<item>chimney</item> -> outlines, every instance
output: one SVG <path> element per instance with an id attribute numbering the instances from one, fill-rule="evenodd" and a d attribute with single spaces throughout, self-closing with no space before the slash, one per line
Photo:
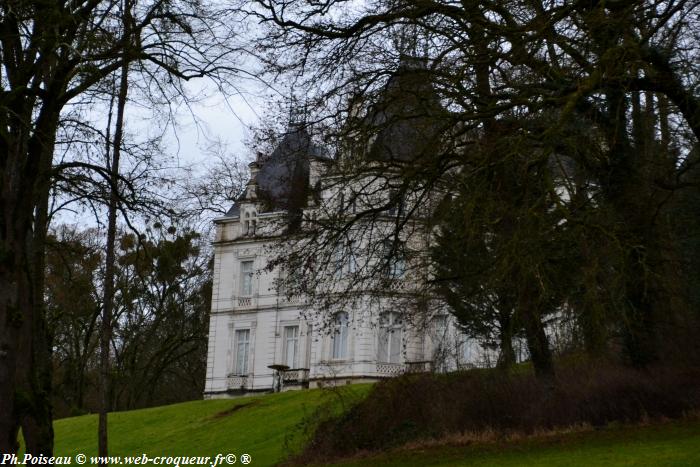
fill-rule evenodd
<path id="1" fill-rule="evenodd" d="M 250 170 L 250 176 L 252 182 L 256 177 L 260 169 L 260 165 L 257 160 L 252 162 L 248 165 L 248 166 Z"/>

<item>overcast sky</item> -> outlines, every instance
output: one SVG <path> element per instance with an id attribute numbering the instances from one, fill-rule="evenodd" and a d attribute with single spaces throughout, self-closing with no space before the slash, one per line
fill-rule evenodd
<path id="1" fill-rule="evenodd" d="M 178 156 L 182 165 L 201 162 L 206 160 L 206 150 L 213 141 L 221 141 L 228 149 L 228 153 L 238 156 L 245 156 L 251 151 L 243 144 L 249 136 L 249 128 L 257 124 L 264 111 L 261 101 L 265 97 L 260 85 L 250 82 L 245 82 L 240 86 L 241 94 L 227 97 L 214 90 L 207 90 L 209 97 L 205 101 L 194 104 L 191 109 L 181 108 L 178 116 L 178 127 L 170 128 L 167 134 L 168 149 Z"/>

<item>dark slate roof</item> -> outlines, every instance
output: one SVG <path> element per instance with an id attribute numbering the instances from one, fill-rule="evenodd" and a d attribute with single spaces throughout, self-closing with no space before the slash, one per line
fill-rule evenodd
<path id="1" fill-rule="evenodd" d="M 414 61 L 403 63 L 391 77 L 386 85 L 378 102 L 368 113 L 366 124 L 370 126 L 370 131 L 377 131 L 377 136 L 369 150 L 369 157 L 375 160 L 408 162 L 437 146 L 440 139 L 438 124 L 440 117 L 445 115 L 445 111 L 433 86 L 429 70 Z"/>
<path id="2" fill-rule="evenodd" d="M 322 157 L 322 150 L 313 143 L 310 136 L 304 127 L 299 124 L 289 130 L 269 157 L 259 162 L 261 166 L 255 180 L 258 186 L 258 196 L 266 205 L 267 210 L 284 210 L 303 207 L 306 199 L 309 175 L 309 157 Z"/>
<path id="3" fill-rule="evenodd" d="M 328 160 L 321 147 L 313 142 L 307 130 L 301 125 L 294 123 L 283 137 L 279 144 L 268 157 L 258 160 L 259 170 L 253 181 L 257 184 L 257 192 L 258 198 L 263 204 L 263 212 L 300 209 L 304 206 L 307 198 L 309 175 L 309 159 L 314 158 Z M 237 217 L 240 213 L 239 203 L 237 201 L 227 213 L 225 217 Z"/>
<path id="4" fill-rule="evenodd" d="M 234 203 L 231 208 L 227 211 L 224 217 L 239 217 L 240 215 L 240 207 L 238 203 Z"/>

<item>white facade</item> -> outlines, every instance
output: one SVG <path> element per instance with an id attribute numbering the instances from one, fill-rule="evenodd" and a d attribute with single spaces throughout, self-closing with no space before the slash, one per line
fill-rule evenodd
<path id="1" fill-rule="evenodd" d="M 280 270 L 267 268 L 270 242 L 280 242 L 278 228 L 283 224 L 284 210 L 269 208 L 269 197 L 266 203 L 260 200 L 261 183 L 273 183 L 271 190 L 277 190 L 282 178 L 270 180 L 258 174 L 266 170 L 265 165 L 280 167 L 280 154 L 276 152 L 264 162 L 251 164 L 251 180 L 245 194 L 225 217 L 216 220 L 215 256 L 205 397 L 225 397 L 251 392 L 272 390 L 276 383 L 274 366 L 289 369 L 281 373 L 285 389 L 378 380 L 399 375 L 408 371 L 450 370 L 461 366 L 486 365 L 494 362 L 495 355 L 466 339 L 456 328 L 450 316 L 442 315 L 417 329 L 408 325 L 399 310 L 375 310 L 369 303 L 344 310 L 325 320 L 307 308 L 296 298 L 289 299 L 277 289 Z M 309 154 L 298 154 L 294 157 L 306 158 L 306 176 L 313 186 L 321 178 L 325 162 Z M 356 262 L 352 253 L 341 267 L 352 273 Z M 393 273 L 400 273 L 403 265 L 395 263 Z"/>
<path id="2" fill-rule="evenodd" d="M 279 272 L 264 270 L 268 260 L 264 241 L 243 234 L 239 217 L 217 220 L 217 239 L 215 245 L 214 279 L 205 393 L 208 397 L 244 392 L 272 390 L 274 383 L 272 365 L 285 365 L 291 370 L 284 372 L 285 387 L 315 387 L 318 383 L 372 381 L 401 374 L 406 371 L 421 371 L 433 368 L 438 352 L 447 350 L 443 344 L 455 341 L 449 320 L 436 320 L 435 329 L 415 330 L 405 325 L 399 312 L 386 312 L 372 318 L 372 309 L 352 309 L 336 314 L 329 328 L 303 316 L 313 316 L 313 312 L 304 311 L 301 303 L 277 293 L 275 280 Z M 264 219 L 258 218 L 259 225 Z"/>

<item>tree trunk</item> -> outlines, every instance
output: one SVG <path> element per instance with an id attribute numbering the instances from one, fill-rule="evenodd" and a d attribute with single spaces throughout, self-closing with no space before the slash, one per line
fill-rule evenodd
<path id="1" fill-rule="evenodd" d="M 34 237 L 35 209 L 49 178 L 59 111 L 54 101 L 45 100 L 34 121 L 32 115 L 35 103 L 23 98 L 12 107 L 14 118 L 4 123 L 9 127 L 0 149 L 4 154 L 0 182 L 0 453 L 12 453 L 17 451 L 17 434 L 21 419 L 28 413 L 34 413 L 36 428 L 30 427 L 27 445 L 49 455 L 52 449 L 51 412 L 46 383 L 47 374 L 43 373 L 35 386 L 28 385 L 27 371 L 43 371 L 50 366 L 48 349 L 41 307 L 35 300 L 44 290 L 37 290 L 36 278 L 38 274 L 36 260 L 43 252 L 43 236 Z"/>
<path id="2" fill-rule="evenodd" d="M 112 335 L 112 322 L 114 299 L 115 254 L 116 228 L 116 221 L 119 197 L 118 187 L 119 179 L 119 164 L 123 132 L 124 114 L 128 90 L 128 74 L 127 47 L 125 51 L 125 59 L 122 67 L 117 102 L 117 112 L 114 139 L 112 143 L 112 158 L 110 170 L 110 194 L 108 210 L 108 217 L 105 276 L 102 325 L 101 329 L 100 352 L 101 357 L 100 368 L 100 407 L 98 425 L 98 452 L 101 457 L 106 458 L 108 454 L 108 413 L 110 409 L 110 346 Z M 125 11 L 124 15 L 125 37 L 129 40 L 130 14 L 131 3 L 127 0 L 124 4 Z M 109 137 L 106 144 L 110 144 Z M 108 465 L 105 461 L 101 465 Z"/>
<path id="3" fill-rule="evenodd" d="M 28 399 L 28 404 L 20 417 L 23 436 L 26 444 L 25 452 L 37 456 L 41 454 L 48 457 L 52 456 L 54 440 L 53 423 L 53 414 L 51 398 L 52 388 L 51 333 L 47 326 L 46 312 L 44 304 L 45 264 L 45 242 L 48 224 L 48 214 L 49 182 L 46 178 L 42 183 L 38 184 L 42 187 L 38 196 L 39 200 L 35 215 L 33 245 L 34 268 L 33 273 L 34 307 L 31 325 L 24 336 L 26 341 L 26 350 L 30 359 L 30 364 L 24 367 L 23 388 Z M 51 155 L 43 154 L 48 160 L 41 164 L 50 166 Z"/>
<path id="4" fill-rule="evenodd" d="M 513 367 L 516 362 L 516 357 L 513 345 L 513 307 L 509 300 L 500 300 L 498 322 L 499 320 L 499 355 L 497 363 L 497 368 L 507 370 Z"/>
<path id="5" fill-rule="evenodd" d="M 3 227 L 11 232 L 0 245 L 0 424 L 0 453 L 13 453 L 18 449 L 17 438 L 20 418 L 32 403 L 31 396 L 26 387 L 22 387 L 24 371 L 31 363 L 31 354 L 26 347 L 26 337 L 31 335 L 34 329 L 34 300 L 31 281 L 31 268 L 29 264 L 31 228 L 22 228 L 27 226 L 26 217 L 31 218 L 31 209 L 27 209 L 28 214 L 17 219 L 9 218 L 9 222 Z M 17 232 L 22 232 L 23 238 L 13 235 Z M 3 208 L 8 211 L 5 197 Z"/>
<path id="6" fill-rule="evenodd" d="M 516 357 L 512 341 L 512 333 L 502 331 L 500 337 L 500 346 L 499 355 L 497 363 L 497 369 L 507 370 L 513 367 L 516 362 Z"/>
<path id="7" fill-rule="evenodd" d="M 520 278 L 522 281 L 518 304 L 519 308 L 519 316 L 522 322 L 525 332 L 528 349 L 535 373 L 539 379 L 552 380 L 554 376 L 554 367 L 552 354 L 542 321 L 541 314 L 539 307 L 538 286 L 534 278 L 530 277 L 526 274 L 524 277 Z"/>
<path id="8" fill-rule="evenodd" d="M 15 247 L 9 238 L 2 244 L 0 254 L 3 260 L 0 264 L 0 430 L 0 453 L 14 453 L 18 450 L 17 435 L 19 426 L 18 409 L 16 405 L 16 388 L 17 364 L 19 348 L 19 336 L 25 316 L 24 312 L 29 302 L 28 297 L 21 291 L 28 291 L 28 285 L 23 278 L 16 261 L 17 252 L 24 250 L 19 244 Z"/>

